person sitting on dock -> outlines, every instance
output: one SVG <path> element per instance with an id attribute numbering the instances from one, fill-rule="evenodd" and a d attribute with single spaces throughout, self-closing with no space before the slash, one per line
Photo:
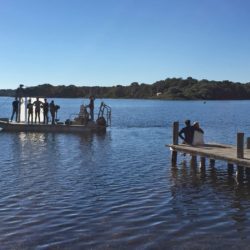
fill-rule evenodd
<path id="1" fill-rule="evenodd" d="M 12 103 L 12 108 L 11 123 L 14 117 L 14 115 L 16 116 L 15 119 L 17 123 L 18 119 L 18 115 L 19 107 L 19 102 L 17 97 L 15 97 L 15 99 Z"/>
<path id="2" fill-rule="evenodd" d="M 198 122 L 194 122 L 193 126 L 194 130 L 193 140 L 192 145 L 195 146 L 200 145 L 204 145 L 204 132 L 200 127 Z"/>
<path id="3" fill-rule="evenodd" d="M 33 123 L 33 104 L 31 103 L 31 99 L 29 99 L 28 102 L 27 106 L 28 112 L 28 123 L 30 123 L 30 119 L 31 119 L 31 123 Z"/>
<path id="4" fill-rule="evenodd" d="M 35 124 L 37 121 L 37 117 L 40 124 L 40 110 L 43 104 L 39 99 L 39 97 L 37 97 L 35 102 L 33 104 L 35 107 Z"/>
<path id="5" fill-rule="evenodd" d="M 194 133 L 194 128 L 195 127 L 191 126 L 191 122 L 190 120 L 186 120 L 185 123 L 186 127 L 182 128 L 179 133 L 179 137 L 183 140 L 183 143 L 187 144 L 192 145 Z"/>

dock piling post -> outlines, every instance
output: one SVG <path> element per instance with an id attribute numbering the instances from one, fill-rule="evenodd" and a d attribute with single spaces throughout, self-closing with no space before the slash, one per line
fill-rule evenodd
<path id="1" fill-rule="evenodd" d="M 245 174 L 248 181 L 250 180 L 250 168 L 246 167 L 245 170 Z M 250 137 L 247 137 L 246 144 L 246 149 L 250 149 Z"/>
<path id="2" fill-rule="evenodd" d="M 173 145 L 178 145 L 178 138 L 179 126 L 179 122 L 177 121 L 176 120 L 173 124 Z M 177 151 L 172 151 L 172 163 L 175 164 L 176 164 L 177 160 Z"/>
<path id="3" fill-rule="evenodd" d="M 249 182 L 250 178 L 250 168 L 246 167 L 245 169 L 245 173 L 248 180 Z"/>
<path id="4" fill-rule="evenodd" d="M 238 133 L 237 134 L 237 158 L 244 158 L 244 133 L 240 132 Z"/>
<path id="5" fill-rule="evenodd" d="M 210 167 L 214 168 L 213 167 L 215 166 L 215 160 L 214 159 L 210 159 Z"/>
<path id="6" fill-rule="evenodd" d="M 244 167 L 238 165 L 237 168 L 236 174 L 236 178 L 238 182 L 242 182 L 244 177 Z"/>
<path id="7" fill-rule="evenodd" d="M 197 156 L 196 155 L 192 155 L 191 158 L 191 162 L 190 163 L 191 167 L 196 167 L 197 165 Z"/>
<path id="8" fill-rule="evenodd" d="M 173 124 L 173 145 L 178 145 L 178 140 L 179 126 L 179 122 L 177 121 L 176 120 Z"/>
<path id="9" fill-rule="evenodd" d="M 246 148 L 249 149 L 250 149 L 250 137 L 247 137 L 247 141 Z"/>
<path id="10" fill-rule="evenodd" d="M 205 167 L 206 159 L 205 157 L 201 156 L 200 159 L 200 165 L 201 167 Z"/>
<path id="11" fill-rule="evenodd" d="M 233 174 L 234 170 L 234 165 L 232 163 L 228 163 L 228 174 L 231 175 Z"/>

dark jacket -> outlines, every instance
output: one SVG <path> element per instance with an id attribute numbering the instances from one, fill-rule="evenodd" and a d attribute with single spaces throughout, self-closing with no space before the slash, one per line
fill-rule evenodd
<path id="1" fill-rule="evenodd" d="M 191 144 L 192 144 L 194 133 L 194 127 L 192 126 L 187 126 L 183 128 L 182 128 L 180 132 L 179 133 L 179 137 L 184 140 L 184 143 Z"/>

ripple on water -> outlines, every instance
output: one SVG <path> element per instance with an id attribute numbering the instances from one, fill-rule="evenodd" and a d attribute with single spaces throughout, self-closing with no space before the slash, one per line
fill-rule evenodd
<path id="1" fill-rule="evenodd" d="M 230 133 L 228 124 L 233 124 L 230 115 L 240 109 L 235 108 L 236 103 L 227 105 L 228 112 L 219 121 L 215 119 L 212 127 L 210 118 L 205 115 L 213 108 L 216 117 L 222 117 L 217 108 L 218 103 L 209 103 L 200 110 L 198 102 L 185 102 L 184 106 L 179 102 L 151 102 L 144 110 L 142 103 L 129 101 L 124 109 L 130 109 L 113 115 L 118 118 L 114 123 L 114 127 L 103 136 L 90 135 L 82 136 L 77 135 L 20 133 L 16 134 L 0 133 L 0 163 L 1 167 L 0 176 L 0 240 L 2 249 L 160 249 L 214 249 L 227 248 L 232 249 L 236 246 L 246 250 L 249 245 L 250 225 L 249 221 L 250 201 L 249 181 L 245 178 L 240 184 L 235 181 L 235 173 L 229 176 L 225 163 L 217 161 L 216 167 L 203 169 L 191 166 L 189 157 L 179 156 L 177 168 L 171 167 L 169 151 L 164 146 L 171 138 L 171 121 L 177 118 L 183 119 L 183 108 L 190 110 L 191 119 L 196 118 L 191 114 L 196 114 L 206 128 L 206 133 L 211 139 L 222 140 Z M 141 118 L 134 122 L 127 117 L 123 118 L 123 114 L 129 114 L 132 110 Z M 245 121 L 245 117 L 239 113 L 239 121 Z"/>

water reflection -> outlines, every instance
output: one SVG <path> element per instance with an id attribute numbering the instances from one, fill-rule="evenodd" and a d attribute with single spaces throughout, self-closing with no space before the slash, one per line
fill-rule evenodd
<path id="1" fill-rule="evenodd" d="M 38 244 L 37 239 L 43 238 L 44 242 L 54 234 L 56 239 L 60 234 L 60 230 L 67 230 L 68 234 L 73 231 L 83 230 L 92 218 L 96 217 L 95 209 L 99 209 L 99 206 L 96 207 L 97 202 L 103 202 L 103 196 L 114 181 L 113 176 L 109 174 L 107 169 L 101 166 L 110 163 L 110 146 L 111 134 L 107 133 L 102 135 L 90 134 L 81 135 L 77 134 L 23 133 L 0 134 L 2 145 L 6 142 L 6 147 L 2 147 L 1 162 L 9 164 L 3 164 L 0 175 L 1 179 L 1 197 L 0 201 L 1 209 L 1 242 L 12 242 L 17 239 L 21 242 L 26 242 L 25 235 L 27 234 L 33 239 L 32 244 Z M 65 233 L 62 232 L 62 237 L 61 244 L 64 242 Z"/>
<path id="2" fill-rule="evenodd" d="M 66 153 L 70 153 L 74 148 L 78 150 L 83 150 L 83 152 L 92 151 L 96 145 L 93 144 L 100 143 L 106 139 L 106 133 L 98 134 L 98 135 L 90 133 L 82 134 L 72 134 L 38 133 L 21 133 L 13 134 L 17 136 L 13 137 L 14 141 L 13 141 L 16 146 L 14 151 L 20 156 L 20 161 L 24 157 L 30 157 L 29 153 L 34 153 L 43 155 L 47 153 L 48 156 L 55 155 L 59 156 L 61 154 Z"/>
<path id="3" fill-rule="evenodd" d="M 189 172 L 190 181 L 191 179 L 195 182 L 208 178 L 209 182 L 218 185 L 224 185 L 226 181 L 233 181 L 234 186 L 242 187 L 242 186 L 246 187 L 250 186 L 250 169 L 240 166 L 233 167 L 235 166 L 228 164 L 228 167 L 225 162 L 218 161 L 218 165 L 217 167 L 215 161 L 210 161 L 208 166 L 202 166 L 198 164 L 197 157 L 189 157 L 189 159 L 185 159 L 178 165 L 172 165 L 172 175 L 173 179 L 180 178 L 181 176 L 184 180 Z"/>
<path id="4" fill-rule="evenodd" d="M 249 170 L 245 172 L 241 179 L 237 178 L 236 172 L 232 174 L 232 168 L 228 171 L 227 166 L 220 162 L 211 166 L 199 166 L 195 159 L 186 157 L 179 165 L 173 165 L 171 169 L 172 193 L 172 199 L 171 203 L 178 219 L 183 221 L 183 225 L 177 230 L 183 234 L 179 237 L 179 242 L 189 240 L 193 238 L 189 231 L 195 231 L 197 236 L 205 231 L 208 236 L 209 233 L 218 234 L 223 238 L 226 237 L 235 237 L 235 231 L 239 234 L 236 236 L 244 239 L 248 239 L 248 220 L 250 196 L 250 189 Z M 189 226 L 189 230 L 184 229 L 187 222 Z"/>
<path id="5" fill-rule="evenodd" d="M 45 133 L 41 133 L 25 132 L 20 132 L 16 134 L 18 135 L 18 137 L 21 142 L 29 141 L 38 142 L 42 142 L 42 143 L 46 141 L 49 135 L 53 135 L 55 134 Z"/>
<path id="6" fill-rule="evenodd" d="M 6 155 L 6 160 L 16 167 L 9 169 L 6 165 L 5 169 L 8 171 L 14 171 L 15 175 L 5 176 L 6 180 L 14 180 L 21 185 L 17 185 L 20 190 L 26 189 L 39 190 L 50 190 L 49 185 L 53 185 L 55 189 L 67 188 L 72 189 L 72 187 L 78 183 L 82 183 L 82 185 L 86 185 L 86 181 L 90 185 L 99 181 L 98 187 L 103 185 L 103 181 L 97 176 L 104 176 L 104 170 L 99 168 L 103 163 L 106 164 L 109 162 L 110 154 L 110 143 L 111 137 L 109 133 L 100 135 L 92 134 L 67 134 L 39 133 L 14 133 L 6 137 L 11 140 L 8 146 L 13 150 L 5 149 L 10 156 Z M 32 187 L 34 183 L 38 183 L 36 187 Z"/>
<path id="7" fill-rule="evenodd" d="M 225 196 L 224 199 L 231 199 L 231 203 L 232 207 L 237 208 L 241 211 L 241 202 L 248 201 L 250 200 L 250 188 L 249 169 L 239 168 L 238 166 L 238 171 L 233 174 L 231 166 L 228 170 L 226 165 L 219 165 L 218 167 L 215 165 L 204 167 L 198 166 L 196 159 L 191 158 L 190 160 L 184 160 L 177 166 L 173 165 L 171 170 L 172 176 L 173 187 L 172 187 L 175 191 L 173 197 L 176 198 L 176 193 L 181 192 L 193 191 L 197 190 L 199 188 L 209 190 L 215 194 Z M 191 189 L 182 189 L 182 187 L 187 187 L 187 186 Z M 240 178 L 236 175 L 239 175 L 239 170 L 241 174 Z"/>

